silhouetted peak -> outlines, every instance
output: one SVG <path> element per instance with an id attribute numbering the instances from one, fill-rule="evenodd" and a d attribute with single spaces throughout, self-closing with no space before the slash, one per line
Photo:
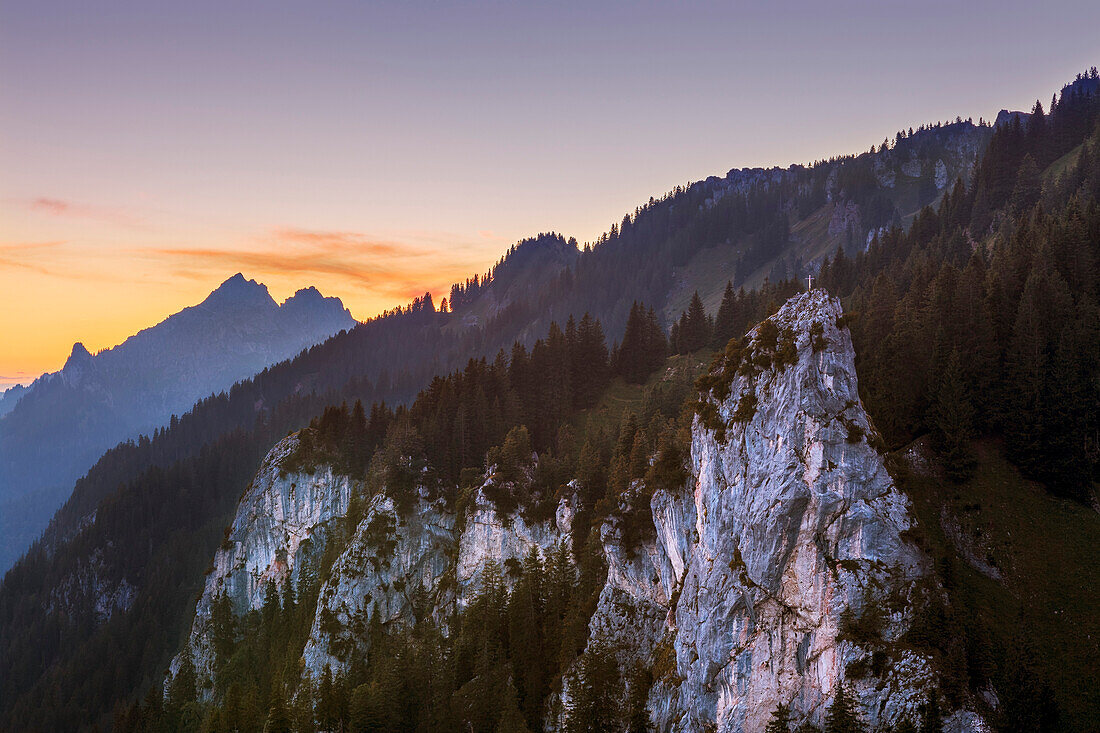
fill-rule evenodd
<path id="1" fill-rule="evenodd" d="M 92 355 L 81 342 L 76 342 L 73 346 L 70 355 L 66 361 L 65 368 L 67 368 L 71 365 L 84 362 L 91 359 Z"/>
<path id="2" fill-rule="evenodd" d="M 537 236 L 524 239 L 514 245 L 498 263 L 494 271 L 494 277 L 499 278 L 512 271 L 538 263 L 543 265 L 555 262 L 561 264 L 569 264 L 580 254 L 575 241 L 556 233 L 544 233 Z"/>
<path id="3" fill-rule="evenodd" d="M 1012 123 L 1015 119 L 1019 119 L 1022 124 L 1027 122 L 1031 115 L 1027 112 L 1021 111 L 1012 111 L 1005 109 L 1001 109 L 997 116 L 994 125 L 995 128 L 1003 125 Z"/>
<path id="4" fill-rule="evenodd" d="M 315 287 L 311 286 L 299 290 L 282 304 L 281 309 L 293 313 L 310 314 L 310 317 L 329 317 L 346 321 L 343 325 L 349 328 L 356 322 L 338 297 L 326 297 Z"/>
<path id="5" fill-rule="evenodd" d="M 202 305 L 211 306 L 244 305 L 275 305 L 275 301 L 271 298 L 267 286 L 252 279 L 246 279 L 242 273 L 238 272 L 220 285 L 203 301 Z"/>
<path id="6" fill-rule="evenodd" d="M 62 372 L 71 378 L 78 378 L 84 371 L 88 367 L 92 364 L 92 355 L 81 342 L 76 342 L 73 346 L 70 355 L 66 361 L 64 366 Z"/>
<path id="7" fill-rule="evenodd" d="M 284 304 L 292 302 L 310 303 L 321 302 L 326 299 L 315 286 L 310 286 L 306 288 L 300 289 L 292 296 L 285 301 Z"/>
<path id="8" fill-rule="evenodd" d="M 1074 93 L 1081 94 L 1095 94 L 1100 91 L 1100 77 L 1089 75 L 1091 74 L 1080 74 L 1075 80 L 1065 85 L 1059 95 L 1066 96 Z"/>

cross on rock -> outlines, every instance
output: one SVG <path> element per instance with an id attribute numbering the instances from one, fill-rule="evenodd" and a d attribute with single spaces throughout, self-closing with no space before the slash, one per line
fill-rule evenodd
<path id="1" fill-rule="evenodd" d="M 812 290 L 812 274 L 809 274 L 807 278 L 807 286 L 808 292 Z"/>

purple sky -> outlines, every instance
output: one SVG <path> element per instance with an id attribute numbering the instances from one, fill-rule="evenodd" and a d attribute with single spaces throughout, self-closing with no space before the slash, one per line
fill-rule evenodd
<path id="1" fill-rule="evenodd" d="M 1100 59 L 1100 2 L 848 3 L 552 3 L 106 2 L 25 0 L 0 5 L 0 334 L 0 386 L 58 367 L 75 339 L 100 349 L 200 298 L 237 269 L 270 285 L 277 298 L 309 283 L 344 299 L 360 319 L 489 266 L 513 240 L 547 229 L 591 240 L 627 211 L 681 183 L 742 166 L 785 164 L 867 149 L 902 128 L 962 116 L 992 118 L 1001 107 L 1027 108 Z"/>

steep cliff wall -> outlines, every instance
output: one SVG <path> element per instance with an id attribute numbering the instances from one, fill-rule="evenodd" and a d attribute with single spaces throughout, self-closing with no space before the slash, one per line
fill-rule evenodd
<path id="1" fill-rule="evenodd" d="M 911 524 L 906 498 L 896 488 L 879 453 L 867 442 L 876 436 L 858 397 L 853 348 L 838 303 L 820 290 L 794 297 L 773 317 L 728 351 L 699 409 L 692 432 L 693 487 L 679 495 L 656 492 L 651 503 L 657 538 L 634 561 L 675 570 L 674 588 L 669 589 L 663 571 L 649 577 L 612 571 L 590 628 L 654 664 L 658 677 L 650 697 L 650 711 L 659 730 L 759 731 L 779 703 L 791 705 L 793 719 L 822 726 L 827 705 L 842 681 L 852 687 L 871 725 L 892 725 L 906 716 L 919 721 L 917 709 L 937 680 L 931 660 L 899 643 L 908 628 L 913 585 L 927 573 L 927 561 L 905 535 Z M 850 628 L 881 608 L 884 616 L 876 638 L 862 638 Z M 948 721 L 953 730 L 982 730 L 978 716 L 963 711 Z M 644 620 L 644 631 L 623 625 L 623 597 L 634 598 L 632 618 Z M 610 568 L 620 566 L 621 547 L 605 532 L 605 550 Z M 676 663 L 661 659 L 661 644 L 670 645 Z M 662 596 L 668 597 L 667 616 L 657 621 Z"/>
<path id="2" fill-rule="evenodd" d="M 910 525 L 905 498 L 896 489 L 879 455 L 866 441 L 874 432 L 859 401 L 851 341 L 846 330 L 838 327 L 839 305 L 820 290 L 790 300 L 772 320 L 778 331 L 772 363 L 764 365 L 769 348 L 757 327 L 737 365 L 726 363 L 725 370 L 738 368 L 727 397 L 716 404 L 725 435 L 698 422 L 693 433 L 692 458 L 697 479 L 694 496 L 697 536 L 675 611 L 677 672 L 684 678 L 678 694 L 688 729 L 716 720 L 719 730 L 759 730 L 779 702 L 820 725 L 825 707 L 844 675 L 845 666 L 860 657 L 860 649 L 841 640 L 841 616 L 849 607 L 858 614 L 873 588 L 903 586 L 923 573 L 919 551 L 901 538 Z M 904 713 L 915 714 L 930 672 L 926 660 L 907 657 L 892 669 L 891 684 L 879 688 L 878 679 L 861 680 L 855 689 L 873 723 L 894 723 Z M 783 342 L 794 339 L 794 363 L 781 363 Z"/>
<path id="3" fill-rule="evenodd" d="M 623 673 L 642 667 L 653 672 L 648 711 L 657 730 L 741 732 L 762 730 L 777 704 L 790 705 L 793 720 L 822 726 L 828 705 L 841 683 L 850 687 L 870 725 L 890 727 L 905 717 L 919 721 L 918 709 L 938 682 L 932 659 L 906 640 L 919 590 L 930 587 L 928 561 L 908 538 L 912 523 L 906 497 L 898 491 L 873 443 L 878 439 L 858 397 L 853 348 L 838 303 L 821 290 L 791 298 L 776 315 L 730 346 L 704 382 L 691 434 L 691 478 L 681 487 L 647 493 L 639 480 L 618 498 L 620 511 L 596 526 L 608 571 L 589 625 L 589 640 L 612 649 Z M 492 469 L 458 516 L 424 487 L 404 517 L 384 493 L 366 499 L 365 514 L 322 579 L 311 633 L 303 651 L 303 669 L 316 679 L 326 667 L 340 672 L 371 643 L 369 629 L 430 617 L 445 630 L 454 610 L 464 608 L 476 593 L 487 562 L 506 569 L 534 551 L 544 558 L 569 539 L 578 495 L 573 483 L 550 520 L 530 523 L 521 513 L 503 517 L 486 497 L 494 479 Z M 287 473 L 282 466 L 297 444 L 292 436 L 274 448 L 243 499 L 227 541 L 214 557 L 188 647 L 200 673 L 210 671 L 210 609 L 217 594 L 226 593 L 238 613 L 261 605 L 266 582 L 300 581 L 331 535 L 331 522 L 347 513 L 353 484 L 322 465 L 311 474 Z M 639 546 L 626 543 L 620 522 L 637 502 L 647 502 L 653 521 L 653 535 Z M 554 728 L 569 705 L 567 679 L 547 704 L 547 723 Z M 974 714 L 962 710 L 946 721 L 950 731 L 983 731 L 984 723 Z"/>
<path id="4" fill-rule="evenodd" d="M 317 565 L 330 532 L 330 523 L 346 515 L 353 485 L 348 477 L 335 474 L 330 466 L 318 466 L 311 472 L 287 472 L 283 466 L 299 445 L 296 434 L 279 442 L 265 458 L 253 481 L 243 495 L 229 532 L 214 557 L 198 602 L 186 652 L 190 652 L 200 680 L 209 679 L 213 661 L 210 621 L 214 601 L 223 594 L 228 598 L 235 613 L 239 615 L 261 607 L 269 582 L 280 588 L 289 579 L 298 580 L 306 567 Z M 179 668 L 180 659 L 178 655 L 171 667 L 173 674 Z"/>
<path id="5" fill-rule="evenodd" d="M 390 497 L 379 493 L 368 499 L 364 516 L 321 581 L 315 617 L 303 654 L 304 670 L 318 679 L 326 666 L 336 672 L 346 669 L 352 655 L 366 653 L 369 625 L 410 622 L 418 615 L 429 616 L 444 627 L 453 608 L 465 606 L 479 589 L 482 570 L 490 560 L 503 568 L 510 561 L 521 562 L 533 548 L 543 558 L 568 539 L 573 512 L 571 497 L 561 499 L 553 520 L 530 524 L 522 516 L 500 517 L 480 487 L 472 497 L 460 527 L 453 513 L 423 490 L 408 516 L 402 517 Z M 190 653 L 201 685 L 210 681 L 213 659 L 211 613 L 216 599 L 224 593 L 237 615 L 262 607 L 269 583 L 281 591 L 288 579 L 301 591 L 306 573 L 317 574 L 326 545 L 336 533 L 332 523 L 347 516 L 352 491 L 358 489 L 348 477 L 334 474 L 330 466 L 316 466 L 312 472 L 287 472 L 286 465 L 299 444 L 296 434 L 278 443 L 267 456 L 242 500 L 225 541 L 216 553 L 196 608 L 190 639 L 182 653 Z M 173 675 L 179 669 L 181 655 L 170 665 Z"/>
<path id="6" fill-rule="evenodd" d="M 338 671 L 345 667 L 352 655 L 366 653 L 367 629 L 373 624 L 385 625 L 419 616 L 435 616 L 440 623 L 446 622 L 439 612 L 453 595 L 454 517 L 436 504 L 422 502 L 414 517 L 401 518 L 389 496 L 377 495 L 371 499 L 365 515 L 320 590 L 316 615 L 303 655 L 306 671 L 318 679 L 326 666 Z"/>

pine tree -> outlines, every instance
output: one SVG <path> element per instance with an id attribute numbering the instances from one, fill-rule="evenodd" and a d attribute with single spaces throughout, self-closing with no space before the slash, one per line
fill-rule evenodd
<path id="1" fill-rule="evenodd" d="M 686 313 L 682 314 L 679 328 L 677 350 L 682 353 L 688 353 L 696 351 L 708 345 L 711 337 L 711 327 L 706 312 L 697 290 L 693 295 Z"/>
<path id="2" fill-rule="evenodd" d="M 165 716 L 171 726 L 181 725 L 185 708 L 193 704 L 197 697 L 197 681 L 195 669 L 189 648 L 185 648 L 180 664 L 169 685 L 167 698 L 164 705 Z"/>
<path id="3" fill-rule="evenodd" d="M 280 679 L 275 679 L 272 684 L 271 700 L 265 726 L 264 733 L 292 733 L 291 721 Z"/>
<path id="4" fill-rule="evenodd" d="M 312 685 L 310 677 L 307 673 L 299 682 L 294 698 L 291 713 L 294 730 L 298 733 L 314 731 L 313 720 L 313 710 Z"/>
<path id="5" fill-rule="evenodd" d="M 522 709 L 526 721 L 536 728 L 539 724 L 543 702 L 548 690 L 546 670 L 546 656 L 542 642 L 541 628 L 543 599 L 542 594 L 542 565 L 536 550 L 533 548 L 525 559 L 522 574 L 516 583 L 508 603 L 509 647 L 511 654 L 513 675 L 508 684 Z"/>
<path id="6" fill-rule="evenodd" d="M 649 375 L 663 364 L 666 354 L 667 342 L 654 310 L 645 308 L 641 303 L 634 302 L 631 308 L 623 338 L 617 350 L 615 371 L 628 382 L 637 384 L 645 382 Z"/>
<path id="7" fill-rule="evenodd" d="M 517 691 L 509 677 L 501 694 L 501 707 L 499 719 L 496 729 L 496 733 L 530 733 L 530 729 L 519 707 Z"/>
<path id="8" fill-rule="evenodd" d="M 723 297 L 715 318 L 712 342 L 712 347 L 716 349 L 724 348 L 730 339 L 738 336 L 737 329 L 741 318 L 738 306 L 738 300 L 732 286 L 732 282 L 727 281 Z"/>
<path id="9" fill-rule="evenodd" d="M 773 712 L 771 718 L 765 728 L 765 733 L 790 733 L 790 711 L 789 706 L 780 703 Z"/>
<path id="10" fill-rule="evenodd" d="M 975 460 L 970 444 L 973 433 L 973 410 L 961 373 L 960 358 L 957 350 L 952 350 L 938 385 L 932 408 L 932 422 L 936 444 L 942 458 L 946 474 L 952 481 L 959 482 L 966 480 L 973 472 Z"/>
<path id="11" fill-rule="evenodd" d="M 644 366 L 644 378 L 648 376 L 663 366 L 665 361 L 668 347 L 667 340 L 654 309 L 651 307 L 645 312 L 642 362 Z"/>
<path id="12" fill-rule="evenodd" d="M 858 708 L 858 702 L 844 684 L 839 683 L 834 698 L 827 711 L 825 733 L 866 733 L 867 729 Z"/>
<path id="13" fill-rule="evenodd" d="M 211 606 L 210 626 L 211 630 L 210 637 L 214 655 L 214 669 L 216 681 L 223 691 L 221 672 L 231 656 L 236 640 L 236 618 L 227 595 L 223 592 L 218 594 L 214 599 Z"/>
<path id="14" fill-rule="evenodd" d="M 938 695 L 936 691 L 932 690 L 929 695 L 928 700 L 920 706 L 921 722 L 920 733 L 943 733 L 943 723 L 939 703 Z"/>
<path id="15" fill-rule="evenodd" d="M 622 683 L 615 656 L 602 640 L 594 638 L 570 672 L 568 681 L 569 699 L 567 704 L 564 729 L 565 733 L 601 733 L 618 729 L 620 723 Z"/>
<path id="16" fill-rule="evenodd" d="M 606 386 L 609 377 L 608 362 L 608 352 L 601 323 L 585 312 L 576 331 L 576 344 L 571 366 L 574 389 L 575 407 L 582 409 L 594 405 Z"/>
<path id="17" fill-rule="evenodd" d="M 339 683 L 334 680 L 330 667 L 326 665 L 323 671 L 320 683 L 317 690 L 317 701 L 315 711 L 317 723 L 324 730 L 334 730 L 340 721 L 340 706 L 337 688 Z"/>
<path id="18" fill-rule="evenodd" d="M 1026 212 L 1038 201 L 1041 191 L 1040 171 L 1030 153 L 1024 159 L 1018 170 L 1015 183 L 1011 197 L 1011 203 L 1017 212 Z"/>
<path id="19" fill-rule="evenodd" d="M 356 687 L 350 696 L 349 709 L 349 725 L 351 733 L 365 733 L 373 731 L 382 731 L 385 727 L 385 717 L 381 709 L 376 688 L 371 684 L 363 684 Z"/>

